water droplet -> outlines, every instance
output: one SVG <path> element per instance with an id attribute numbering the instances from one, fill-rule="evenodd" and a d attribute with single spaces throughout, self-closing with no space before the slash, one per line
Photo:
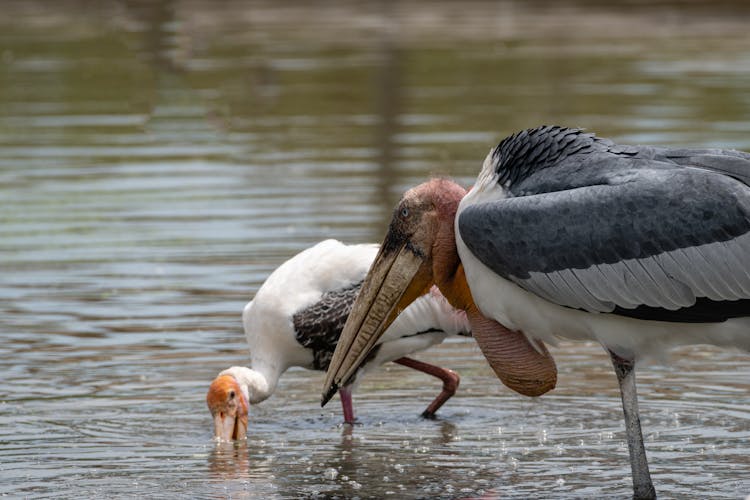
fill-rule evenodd
<path id="1" fill-rule="evenodd" d="M 338 471 L 333 468 L 329 468 L 325 470 L 323 474 L 326 479 L 331 480 L 335 480 L 338 476 Z"/>
<path id="2" fill-rule="evenodd" d="M 546 429 L 541 429 L 537 434 L 537 438 L 539 442 L 540 445 L 544 445 L 547 442 L 548 438 L 548 433 Z"/>
<path id="3" fill-rule="evenodd" d="M 565 485 L 565 480 L 562 478 L 558 478 L 555 482 L 555 484 L 559 487 L 561 487 Z"/>
<path id="4" fill-rule="evenodd" d="M 356 481 L 353 480 L 348 483 L 353 489 L 357 490 L 361 488 L 362 486 L 361 484 Z"/>

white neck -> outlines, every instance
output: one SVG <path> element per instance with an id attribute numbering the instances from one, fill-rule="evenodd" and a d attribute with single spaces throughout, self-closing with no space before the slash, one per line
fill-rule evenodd
<path id="1" fill-rule="evenodd" d="M 219 375 L 231 375 L 237 380 L 247 400 L 251 404 L 256 404 L 266 399 L 274 392 L 278 380 L 278 376 L 271 376 L 247 367 L 235 366 L 222 371 Z"/>

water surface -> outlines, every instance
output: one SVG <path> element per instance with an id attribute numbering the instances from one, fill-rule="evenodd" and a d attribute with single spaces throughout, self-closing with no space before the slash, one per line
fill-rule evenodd
<path id="1" fill-rule="evenodd" d="M 282 380 L 276 395 L 253 409 L 247 443 L 215 445 L 204 398 L 208 383 L 222 368 L 247 361 L 239 313 L 269 273 L 289 256 L 326 237 L 352 242 L 379 241 L 399 193 L 434 173 L 447 174 L 470 186 L 488 149 L 514 130 L 546 123 L 582 126 L 622 142 L 750 148 L 750 38 L 743 4 L 692 3 L 687 9 L 660 2 L 607 9 L 588 3 L 397 3 L 305 6 L 223 2 L 6 2 L 0 24 L 0 394 L 0 493 L 16 497 L 205 497 L 277 498 L 327 496 L 372 498 L 629 497 L 629 467 L 617 385 L 606 355 L 596 345 L 565 343 L 552 349 L 560 371 L 558 389 L 535 401 L 516 395 L 499 385 L 471 340 L 454 340 L 419 356 L 462 373 L 460 392 L 430 422 L 417 417 L 439 388 L 435 381 L 394 364 L 366 381 L 354 398 L 361 425 L 344 429 L 337 400 L 320 410 L 321 374 L 292 369 Z M 694 346 L 674 352 L 670 364 L 645 367 L 639 372 L 642 418 L 655 484 L 663 498 L 743 498 L 750 490 L 750 355 Z"/>

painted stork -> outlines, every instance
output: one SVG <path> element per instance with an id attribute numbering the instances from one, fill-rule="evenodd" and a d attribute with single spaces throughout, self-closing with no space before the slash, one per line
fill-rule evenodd
<path id="1" fill-rule="evenodd" d="M 470 193 L 447 179 L 434 179 L 408 191 L 397 206 L 381 250 L 365 280 L 331 362 L 323 394 L 324 404 L 339 385 L 347 383 L 374 343 L 398 312 L 435 283 L 453 306 L 467 311 L 473 335 L 496 374 L 507 386 L 525 395 L 539 395 L 555 387 L 557 369 L 544 344 L 559 338 L 598 340 L 610 354 L 621 390 L 632 471 L 635 498 L 654 498 L 655 492 L 648 468 L 638 414 L 634 362 L 677 345 L 708 344 L 750 350 L 750 154 L 733 150 L 623 146 L 578 129 L 547 126 L 515 133 L 491 150 Z"/>
<path id="2" fill-rule="evenodd" d="M 243 324 L 251 355 L 250 367 L 235 366 L 221 372 L 211 384 L 207 397 L 207 403 L 213 417 L 215 437 L 226 440 L 245 438 L 247 430 L 248 405 L 258 403 L 268 398 L 275 390 L 280 377 L 289 367 L 298 366 L 315 370 L 326 370 L 338 339 L 361 284 L 378 250 L 378 245 L 347 245 L 335 240 L 326 240 L 300 253 L 284 263 L 270 275 L 243 311 Z M 436 377 L 443 381 L 443 389 L 422 414 L 429 419 L 456 392 L 460 377 L 453 371 L 405 357 L 441 342 L 449 335 L 471 335 L 465 312 L 454 309 L 435 287 L 411 304 L 388 329 L 349 383 L 339 389 L 346 424 L 353 423 L 352 387 L 366 374 L 384 363 L 391 361 Z"/>

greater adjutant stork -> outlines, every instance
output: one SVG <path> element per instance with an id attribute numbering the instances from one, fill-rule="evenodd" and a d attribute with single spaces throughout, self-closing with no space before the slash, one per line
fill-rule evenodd
<path id="1" fill-rule="evenodd" d="M 326 240 L 298 254 L 284 263 L 270 275 L 243 311 L 243 324 L 250 351 L 250 367 L 235 366 L 221 372 L 212 383 L 207 394 L 207 402 L 214 420 L 215 437 L 226 440 L 245 438 L 247 430 L 248 404 L 258 403 L 268 398 L 274 391 L 281 375 L 290 367 L 297 366 L 315 370 L 326 370 L 338 339 L 362 282 L 378 250 L 378 245 L 347 245 L 335 240 Z M 443 389 L 422 414 L 430 418 L 456 392 L 460 378 L 455 372 L 417 360 L 404 357 L 442 342 L 448 335 L 471 335 L 465 312 L 453 308 L 435 287 L 411 304 L 388 329 L 349 383 L 339 389 L 346 424 L 353 423 L 352 387 L 366 374 L 384 363 L 392 361 L 436 377 L 443 381 Z"/>
<path id="2" fill-rule="evenodd" d="M 638 415 L 634 368 L 636 360 L 680 344 L 711 344 L 750 350 L 750 154 L 731 150 L 622 146 L 578 129 L 547 126 L 515 133 L 489 152 L 477 181 L 468 193 L 450 180 L 434 179 L 408 191 L 395 209 L 387 236 L 358 296 L 331 363 L 323 395 L 324 404 L 338 386 L 347 382 L 396 313 L 435 283 L 453 306 L 467 311 L 474 336 L 493 369 L 505 384 L 524 395 L 541 395 L 555 386 L 557 369 L 544 344 L 559 337 L 598 340 L 610 354 L 620 387 L 636 498 L 654 497 Z"/>

